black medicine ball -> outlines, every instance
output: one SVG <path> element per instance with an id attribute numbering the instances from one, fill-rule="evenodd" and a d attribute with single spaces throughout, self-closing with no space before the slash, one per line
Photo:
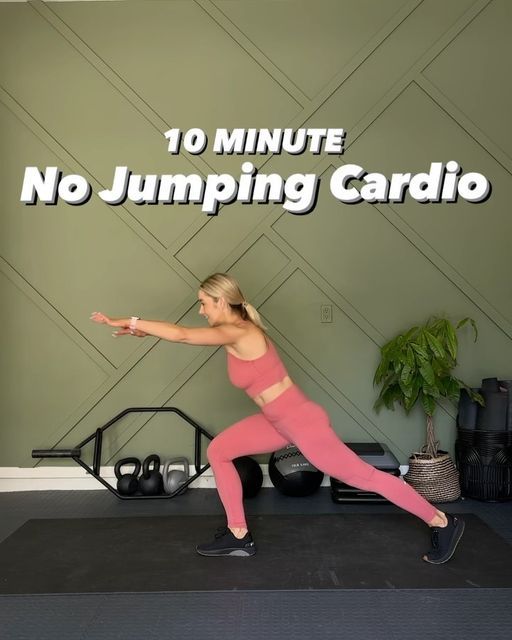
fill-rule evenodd
<path id="1" fill-rule="evenodd" d="M 313 466 L 303 455 L 295 445 L 290 444 L 284 448 L 272 454 L 269 461 L 269 475 L 272 482 L 277 489 L 285 495 L 292 496 L 305 496 L 310 495 L 317 491 L 323 480 L 324 474 Z"/>
<path id="2" fill-rule="evenodd" d="M 234 465 L 238 472 L 242 482 L 243 492 L 243 498 L 251 498 L 257 495 L 262 486 L 263 476 L 260 465 L 252 458 L 248 456 L 243 456 L 233 460 Z"/>

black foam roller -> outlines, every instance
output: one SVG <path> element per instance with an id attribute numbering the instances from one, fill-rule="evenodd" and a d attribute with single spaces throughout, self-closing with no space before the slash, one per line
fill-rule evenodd
<path id="1" fill-rule="evenodd" d="M 505 431 L 507 422 L 508 393 L 499 391 L 497 392 L 490 392 L 482 390 L 482 394 L 486 406 L 478 408 L 477 425 L 477 429 Z"/>
<path id="2" fill-rule="evenodd" d="M 476 429 L 477 427 L 478 403 L 472 400 L 468 393 L 465 389 L 462 389 L 460 395 L 458 407 L 458 426 L 464 429 Z M 479 393 L 481 389 L 477 388 L 472 389 L 472 390 Z"/>
<path id="3" fill-rule="evenodd" d="M 507 389 L 508 399 L 507 413 L 507 417 L 506 426 L 507 430 L 512 431 L 512 380 L 504 380 L 499 382 L 500 386 Z"/>
<path id="4" fill-rule="evenodd" d="M 499 383 L 497 378 L 483 378 L 481 384 L 482 392 L 499 392 Z"/>

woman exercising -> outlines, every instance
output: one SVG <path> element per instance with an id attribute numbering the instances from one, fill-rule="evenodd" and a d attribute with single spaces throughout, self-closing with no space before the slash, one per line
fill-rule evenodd
<path id="1" fill-rule="evenodd" d="M 378 493 L 396 505 L 425 521 L 432 528 L 432 548 L 422 559 L 440 565 L 451 558 L 464 531 L 464 522 L 462 518 L 438 510 L 401 479 L 381 471 L 366 463 L 341 441 L 331 426 L 326 411 L 306 396 L 290 378 L 274 346 L 267 336 L 257 310 L 246 301 L 236 280 L 228 274 L 215 273 L 200 285 L 198 296 L 200 306 L 199 313 L 208 320 L 209 328 L 189 328 L 165 322 L 144 320 L 137 317 L 112 319 L 99 312 L 92 313 L 91 320 L 118 328 L 113 337 L 129 334 L 138 337 L 153 336 L 170 341 L 194 345 L 224 346 L 226 350 L 228 374 L 231 383 L 245 391 L 262 410 L 234 424 L 215 437 L 208 447 L 207 456 L 214 474 L 218 492 L 227 516 L 227 525 L 212 541 L 196 547 L 198 554 L 209 556 L 252 556 L 257 550 L 246 523 L 241 480 L 232 461 L 241 456 L 274 452 L 292 442 L 317 469 L 341 481 L 362 490 Z"/>

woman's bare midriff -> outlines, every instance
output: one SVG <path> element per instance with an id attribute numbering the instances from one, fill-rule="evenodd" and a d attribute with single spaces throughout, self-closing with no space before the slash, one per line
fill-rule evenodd
<path id="1" fill-rule="evenodd" d="M 287 389 L 291 387 L 293 383 L 290 377 L 286 376 L 283 380 L 271 386 L 264 390 L 259 394 L 253 397 L 254 402 L 261 408 L 266 404 L 274 400 L 279 396 Z"/>

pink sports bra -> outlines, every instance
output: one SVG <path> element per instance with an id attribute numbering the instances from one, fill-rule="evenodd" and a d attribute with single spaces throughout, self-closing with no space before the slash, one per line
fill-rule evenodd
<path id="1" fill-rule="evenodd" d="M 266 353 L 260 357 L 252 360 L 244 360 L 239 358 L 228 352 L 227 362 L 229 379 L 233 385 L 246 391 L 249 396 L 253 398 L 266 389 L 279 382 L 288 375 L 274 345 L 266 338 L 268 347 Z"/>

